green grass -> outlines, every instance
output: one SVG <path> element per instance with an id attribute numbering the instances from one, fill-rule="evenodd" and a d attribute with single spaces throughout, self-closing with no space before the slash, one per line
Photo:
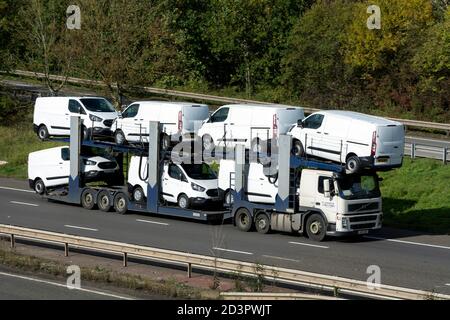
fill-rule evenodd
<path id="1" fill-rule="evenodd" d="M 28 154 L 35 151 L 55 147 L 62 144 L 51 142 L 41 142 L 33 131 L 31 124 L 16 124 L 18 125 L 6 126 L 0 126 L 0 160 L 8 162 L 9 163 L 0 167 L 0 176 L 13 178 L 26 179 L 27 177 L 27 164 Z"/>
<path id="2" fill-rule="evenodd" d="M 416 230 L 447 234 L 450 234 L 450 166 L 445 166 L 439 161 L 427 159 L 418 159 L 413 161 L 406 157 L 403 167 L 400 169 L 380 174 L 385 179 L 381 184 L 381 188 L 383 196 L 384 224 L 390 226 Z"/>

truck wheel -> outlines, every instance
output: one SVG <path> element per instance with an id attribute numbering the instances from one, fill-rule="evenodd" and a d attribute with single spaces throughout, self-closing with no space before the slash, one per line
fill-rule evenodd
<path id="1" fill-rule="evenodd" d="M 244 232 L 249 232 L 251 229 L 253 224 L 253 220 L 248 210 L 244 208 L 240 208 L 236 213 L 235 218 L 235 222 L 238 229 Z"/>
<path id="2" fill-rule="evenodd" d="M 190 205 L 190 203 L 189 198 L 185 195 L 183 194 L 179 196 L 178 201 L 178 206 L 183 209 L 188 209 Z"/>
<path id="3" fill-rule="evenodd" d="M 214 148 L 214 142 L 211 136 L 210 136 L 206 134 L 202 138 L 202 146 L 205 151 L 212 151 Z"/>
<path id="4" fill-rule="evenodd" d="M 303 157 L 305 155 L 305 151 L 302 142 L 298 140 L 295 140 L 293 144 L 292 150 L 292 154 L 295 156 L 299 157 Z"/>
<path id="5" fill-rule="evenodd" d="M 103 190 L 99 192 L 97 199 L 97 203 L 100 210 L 105 212 L 109 212 L 111 209 L 112 205 L 110 197 L 109 192 L 105 190 Z"/>
<path id="6" fill-rule="evenodd" d="M 145 202 L 145 197 L 144 192 L 142 188 L 143 187 L 138 186 L 134 188 L 133 193 L 133 200 L 136 202 L 141 203 Z"/>
<path id="7" fill-rule="evenodd" d="M 81 203 L 82 207 L 88 210 L 93 210 L 95 205 L 95 191 L 91 189 L 87 189 L 83 191 L 81 198 Z"/>
<path id="8" fill-rule="evenodd" d="M 46 192 L 46 188 L 44 183 L 42 179 L 39 178 L 35 181 L 34 186 L 34 191 L 39 195 L 44 195 Z"/>
<path id="9" fill-rule="evenodd" d="M 271 230 L 269 217 L 265 213 L 262 213 L 258 214 L 255 220 L 255 225 L 257 232 L 261 233 L 262 234 L 268 234 L 270 231 Z"/>
<path id="10" fill-rule="evenodd" d="M 38 129 L 37 133 L 38 137 L 41 141 L 44 141 L 48 139 L 49 137 L 49 133 L 47 127 L 45 125 L 41 125 Z"/>
<path id="11" fill-rule="evenodd" d="M 117 130 L 114 135 L 114 139 L 116 144 L 121 145 L 125 145 L 126 143 L 126 139 L 124 134 L 121 130 Z"/>
<path id="12" fill-rule="evenodd" d="M 319 242 L 324 240 L 326 235 L 326 226 L 325 222 L 323 218 L 320 214 L 312 214 L 308 219 L 306 224 L 306 228 L 307 234 L 309 238 L 315 241 L 319 241 Z"/>
<path id="13" fill-rule="evenodd" d="M 361 162 L 360 158 L 354 155 L 352 156 L 351 156 L 347 159 L 346 166 L 348 173 L 353 174 L 358 173 L 361 169 Z"/>
<path id="14" fill-rule="evenodd" d="M 128 198 L 124 193 L 120 192 L 114 197 L 114 208 L 117 213 L 122 215 L 126 213 L 128 209 Z"/>

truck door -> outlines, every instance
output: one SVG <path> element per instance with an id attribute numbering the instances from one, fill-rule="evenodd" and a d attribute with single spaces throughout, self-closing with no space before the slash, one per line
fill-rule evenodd
<path id="1" fill-rule="evenodd" d="M 331 177 L 323 176 L 318 176 L 317 183 L 315 207 L 320 210 L 326 215 L 327 219 L 336 215 L 337 209 L 337 203 L 335 195 L 335 190 L 333 181 Z M 325 179 L 330 181 L 330 185 L 331 197 L 325 197 L 324 187 L 324 183 Z"/>

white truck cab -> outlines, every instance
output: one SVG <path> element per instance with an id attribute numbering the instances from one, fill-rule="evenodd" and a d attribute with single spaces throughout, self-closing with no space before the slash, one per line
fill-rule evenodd
<path id="1" fill-rule="evenodd" d="M 217 176 L 206 163 L 198 164 L 176 164 L 168 161 L 163 164 L 163 169 L 161 173 L 161 188 L 162 198 L 169 203 L 176 203 L 180 208 L 184 209 L 209 203 L 218 203 L 223 200 L 219 193 Z M 137 202 L 144 202 L 147 195 L 147 183 L 148 179 L 147 168 L 147 157 L 135 156 L 131 158 L 128 177 L 128 188 L 133 200 Z"/>

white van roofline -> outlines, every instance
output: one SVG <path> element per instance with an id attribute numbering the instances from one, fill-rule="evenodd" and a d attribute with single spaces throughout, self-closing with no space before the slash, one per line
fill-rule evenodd
<path id="1" fill-rule="evenodd" d="M 386 119 L 381 117 L 369 115 L 361 113 L 351 111 L 337 110 L 328 110 L 324 111 L 317 112 L 314 114 L 318 114 L 336 116 L 342 118 L 350 118 L 350 119 L 362 121 L 377 125 L 398 125 L 398 126 L 402 125 L 402 123 Z"/>
<path id="2" fill-rule="evenodd" d="M 297 106 L 293 106 L 277 104 L 228 104 L 230 105 L 225 105 L 218 108 L 222 108 L 226 107 L 231 108 L 258 108 L 277 109 L 304 109 L 301 107 Z"/>
<path id="3" fill-rule="evenodd" d="M 197 106 L 208 107 L 208 105 L 204 104 L 197 103 L 183 102 L 179 102 L 161 101 L 136 101 L 128 105 L 139 104 L 142 106 L 148 105 L 151 106 L 155 105 L 166 106 L 180 107 L 189 106 Z"/>
<path id="4" fill-rule="evenodd" d="M 43 100 L 46 99 L 50 100 L 53 99 L 103 99 L 108 100 L 104 97 L 96 96 L 58 96 L 56 97 L 38 97 L 37 99 Z"/>

